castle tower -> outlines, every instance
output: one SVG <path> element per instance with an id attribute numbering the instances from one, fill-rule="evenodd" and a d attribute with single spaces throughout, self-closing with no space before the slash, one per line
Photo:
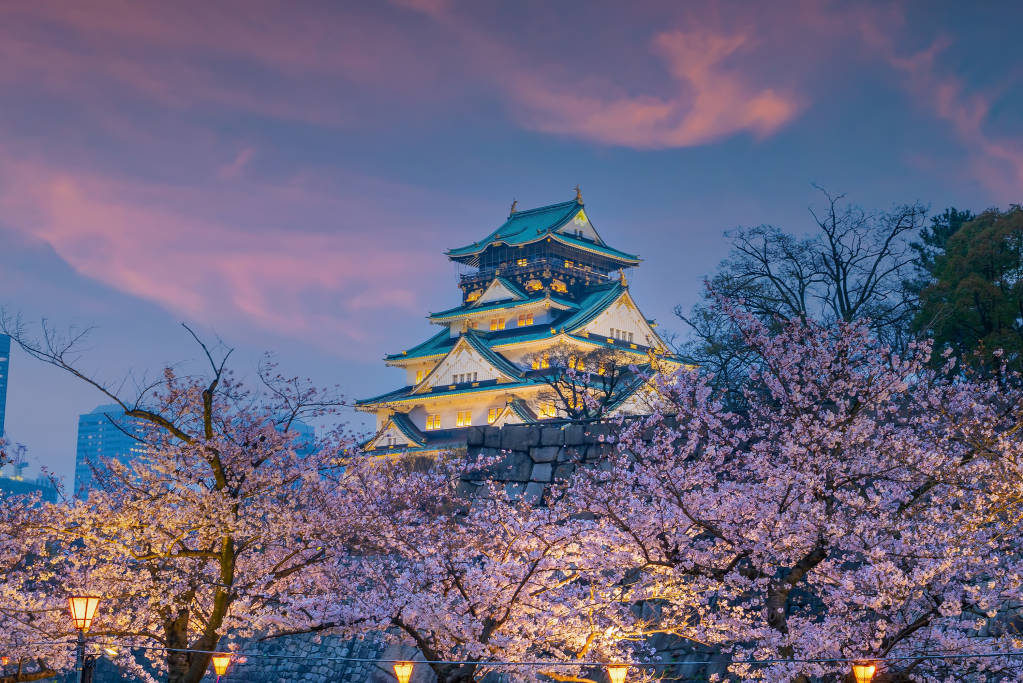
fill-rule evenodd
<path id="1" fill-rule="evenodd" d="M 406 371 L 405 387 L 357 403 L 358 409 L 377 414 L 377 434 L 365 446 L 373 452 L 442 450 L 464 443 L 464 430 L 470 426 L 533 422 L 566 416 L 548 399 L 550 368 L 545 359 L 548 349 L 577 349 L 580 358 L 599 349 L 608 350 L 641 370 L 634 380 L 618 382 L 606 415 L 643 412 L 637 400 L 653 362 L 678 367 L 677 360 L 632 299 L 624 270 L 639 265 L 640 258 L 607 245 L 592 225 L 578 190 L 575 200 L 523 211 L 513 209 L 502 225 L 482 240 L 447 252 L 447 256 L 466 270 L 460 277 L 461 305 L 427 316 L 442 329 L 431 338 L 411 348 L 384 357 L 386 363 Z"/>

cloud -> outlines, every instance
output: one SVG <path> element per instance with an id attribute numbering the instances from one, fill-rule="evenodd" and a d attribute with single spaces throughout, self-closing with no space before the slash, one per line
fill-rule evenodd
<path id="1" fill-rule="evenodd" d="M 570 135 L 609 144 L 643 148 L 671 148 L 705 144 L 737 133 L 748 132 L 759 138 L 772 134 L 794 118 L 803 107 L 803 98 L 790 91 L 754 84 L 749 76 L 727 63 L 752 46 L 754 40 L 746 33 L 716 33 L 707 30 L 685 31 L 660 32 L 651 41 L 651 51 L 661 58 L 672 80 L 664 89 L 666 94 L 626 95 L 612 84 L 599 82 L 584 90 L 565 83 L 552 84 L 521 72 L 515 79 L 514 101 L 526 107 L 522 117 L 526 125 L 545 132 Z"/>
<path id="2" fill-rule="evenodd" d="M 949 68 L 942 68 L 938 62 L 954 48 L 954 41 L 945 34 L 931 40 L 927 47 L 907 53 L 900 49 L 903 24 L 888 14 L 878 16 L 870 12 L 859 12 L 855 18 L 865 46 L 883 59 L 901 77 L 904 87 L 915 103 L 922 105 L 935 116 L 949 124 L 965 150 L 967 159 L 966 169 L 971 177 L 977 179 L 1000 201 L 1019 203 L 1023 189 L 1023 137 L 993 134 L 988 129 L 989 118 L 998 99 L 996 93 L 972 90 Z"/>
<path id="3" fill-rule="evenodd" d="M 4 162 L 0 165 L 0 211 L 13 229 L 48 244 L 79 273 L 130 294 L 156 302 L 191 319 L 221 327 L 249 324 L 277 333 L 309 339 L 326 346 L 383 341 L 373 324 L 384 316 L 420 316 L 424 307 L 422 281 L 436 280 L 440 259 L 426 258 L 414 240 L 397 240 L 384 225 L 357 225 L 317 231 L 256 222 L 265 200 L 284 213 L 288 206 L 298 215 L 309 215 L 309 204 L 325 223 L 337 223 L 349 198 L 325 197 L 301 185 L 281 188 L 245 186 L 238 195 L 252 197 L 251 205 L 235 214 L 236 224 L 215 216 L 235 195 L 224 187 L 179 187 L 72 172 L 39 164 Z M 397 219 L 386 213 L 380 217 L 384 223 Z M 375 355 L 381 350 L 376 346 L 366 351 Z"/>

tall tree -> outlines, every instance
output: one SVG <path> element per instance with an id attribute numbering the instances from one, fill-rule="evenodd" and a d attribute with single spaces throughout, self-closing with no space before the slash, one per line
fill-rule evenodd
<path id="1" fill-rule="evenodd" d="M 684 359 L 714 374 L 718 383 L 732 388 L 735 397 L 751 359 L 741 335 L 721 306 L 725 300 L 741 306 L 770 327 L 790 320 L 815 321 L 827 324 L 864 319 L 873 333 L 897 348 L 905 345 L 915 306 L 915 297 L 904 285 L 913 272 L 914 253 L 909 244 L 922 225 L 926 209 L 918 203 L 899 206 L 890 211 L 870 212 L 844 202 L 844 195 L 833 195 L 821 189 L 825 201 L 822 210 L 810 209 L 815 231 L 807 238 L 797 238 L 772 225 L 743 229 L 730 234 L 733 250 L 708 280 L 708 290 L 703 301 L 688 312 L 676 307 L 676 314 L 690 329 L 690 339 L 679 349 Z"/>
<path id="2" fill-rule="evenodd" d="M 883 663 L 877 681 L 1016 679 L 1013 659 L 982 656 L 946 661 L 927 657 L 934 650 L 965 655 L 1014 650 L 1013 608 L 1021 587 L 1023 497 L 1018 483 L 1023 473 L 1023 383 L 1012 372 L 988 381 L 954 366 L 928 370 L 929 348 L 924 344 L 897 355 L 857 323 L 824 324 L 792 320 L 775 332 L 746 312 L 724 307 L 751 352 L 746 409 L 732 413 L 700 373 L 682 372 L 661 383 L 662 408 L 647 420 L 629 427 L 605 468 L 581 472 L 566 500 L 599 522 L 591 553 L 613 548 L 619 565 L 611 580 L 633 577 L 637 594 L 657 597 L 662 630 L 674 624 L 691 631 L 699 642 L 722 649 L 736 660 L 775 660 L 765 667 L 733 663 L 730 671 L 744 680 L 848 681 L 849 664 L 833 659 L 898 657 Z"/>
<path id="3" fill-rule="evenodd" d="M 39 506 L 18 520 L 23 533 L 19 563 L 1 579 L 3 593 L 35 596 L 36 606 L 2 601 L 3 625 L 37 633 L 36 640 L 62 639 L 69 631 L 66 619 L 38 619 L 38 614 L 63 615 L 69 590 L 96 592 L 105 598 L 92 632 L 95 637 L 148 648 L 142 661 L 125 661 L 135 674 L 146 677 L 149 665 L 165 673 L 168 683 L 197 683 L 207 674 L 211 651 L 226 647 L 234 637 L 311 625 L 317 618 L 306 608 L 317 585 L 318 569 L 340 545 L 327 549 L 322 542 L 327 510 L 333 525 L 343 520 L 334 514 L 345 480 L 357 467 L 342 467 L 348 442 L 340 432 L 332 432 L 311 450 L 296 442 L 293 421 L 329 415 L 341 401 L 333 394 L 280 375 L 271 363 L 261 366 L 256 387 L 236 381 L 227 367 L 231 349 L 216 352 L 193 335 L 208 365 L 205 373 L 184 377 L 171 369 L 130 397 L 85 373 L 78 365 L 78 336 L 64 337 L 45 327 L 41 342 L 29 337 L 21 326 L 8 321 L 7 329 L 26 352 L 88 382 L 118 404 L 126 415 L 145 424 L 141 453 L 128 464 L 110 460 L 97 469 L 98 485 L 85 500 Z M 40 580 L 60 576 L 44 592 Z"/>
<path id="4" fill-rule="evenodd" d="M 947 240 L 944 251 L 935 254 L 930 262 L 931 282 L 921 290 L 920 310 L 914 322 L 915 328 L 933 336 L 937 353 L 950 348 L 955 354 L 970 357 L 977 363 L 987 367 L 995 366 L 994 355 L 1003 353 L 1012 367 L 1023 368 L 1023 209 L 1017 206 L 1006 211 L 988 210 L 960 226 Z"/>

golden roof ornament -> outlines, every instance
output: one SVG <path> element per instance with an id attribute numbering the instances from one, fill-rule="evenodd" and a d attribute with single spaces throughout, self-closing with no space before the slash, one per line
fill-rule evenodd
<path id="1" fill-rule="evenodd" d="M 515 213 L 516 213 L 517 202 L 518 201 L 513 199 L 513 201 L 510 208 L 509 216 L 514 214 Z"/>
<path id="2" fill-rule="evenodd" d="M 622 286 L 627 286 L 627 282 L 626 275 L 624 269 L 619 269 L 620 282 Z"/>
<path id="3" fill-rule="evenodd" d="M 582 198 L 580 185 L 577 184 L 574 189 L 576 193 L 575 201 L 579 204 L 583 204 L 583 200 Z"/>

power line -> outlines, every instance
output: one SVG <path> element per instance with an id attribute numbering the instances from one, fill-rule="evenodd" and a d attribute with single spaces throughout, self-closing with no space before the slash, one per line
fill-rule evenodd
<path id="1" fill-rule="evenodd" d="M 498 666 L 563 667 L 586 666 L 605 666 L 610 662 L 587 660 L 563 661 L 456 660 L 392 659 L 305 655 L 285 655 L 223 650 L 206 650 L 123 644 L 116 641 L 94 642 L 101 646 L 113 646 L 131 650 L 150 650 L 198 654 L 230 654 L 234 657 L 351 662 L 358 663 L 391 663 L 409 661 L 423 664 Z M 864 661 L 877 662 L 889 662 L 928 659 L 966 659 L 1008 657 L 1023 657 L 1023 651 L 958 653 L 927 652 L 914 655 L 907 655 L 876 657 L 805 658 L 733 660 L 726 662 L 708 660 L 676 662 L 666 661 L 627 661 L 615 662 L 638 668 L 662 666 L 685 666 L 719 664 L 755 666 L 773 664 L 812 663 L 852 663 Z M 50 642 L 26 643 L 24 645 L 49 645 L 66 644 L 64 640 Z"/>

